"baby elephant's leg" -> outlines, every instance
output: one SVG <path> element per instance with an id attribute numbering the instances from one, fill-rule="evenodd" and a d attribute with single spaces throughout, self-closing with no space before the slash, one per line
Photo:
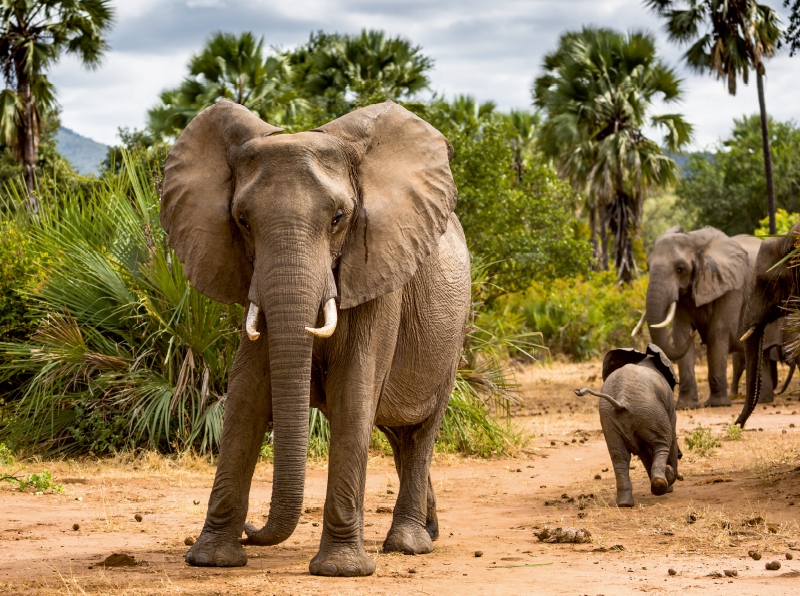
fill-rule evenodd
<path id="1" fill-rule="evenodd" d="M 665 494 L 673 483 L 676 475 L 675 470 L 666 463 L 669 455 L 669 448 L 658 448 L 653 456 L 653 461 L 650 473 L 651 485 L 651 493 L 658 496 Z"/>
<path id="2" fill-rule="evenodd" d="M 615 474 L 616 484 L 616 503 L 618 507 L 632 507 L 634 504 L 632 489 L 632 484 L 629 477 L 631 454 L 623 448 L 611 454 Z"/>

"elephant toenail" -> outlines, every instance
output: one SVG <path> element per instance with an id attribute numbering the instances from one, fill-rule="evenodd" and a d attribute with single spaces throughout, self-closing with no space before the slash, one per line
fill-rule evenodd
<path id="1" fill-rule="evenodd" d="M 322 568 L 322 572 L 327 575 L 336 575 L 338 571 L 337 566 L 331 563 L 326 563 L 328 564 L 324 564 Z"/>
<path id="2" fill-rule="evenodd" d="M 200 565 L 206 565 L 210 562 L 208 557 L 205 553 L 201 553 L 194 556 L 194 563 Z"/>
<path id="3" fill-rule="evenodd" d="M 344 569 L 344 575 L 350 577 L 356 576 L 358 572 L 358 570 L 355 566 L 351 565 L 347 565 Z"/>

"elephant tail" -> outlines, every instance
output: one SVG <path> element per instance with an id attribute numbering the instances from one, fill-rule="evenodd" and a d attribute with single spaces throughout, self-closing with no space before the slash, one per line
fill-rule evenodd
<path id="1" fill-rule="evenodd" d="M 616 411 L 620 411 L 625 409 L 625 406 L 619 401 L 615 398 L 607 394 L 599 392 L 596 392 L 588 388 L 584 388 L 580 389 L 574 389 L 574 393 L 579 396 L 585 396 L 587 393 L 605 399 L 612 404 Z"/>
<path id="2" fill-rule="evenodd" d="M 787 389 L 794 373 L 796 366 L 796 364 L 793 360 L 790 364 L 790 368 L 785 382 L 783 386 L 777 395 L 783 394 Z"/>

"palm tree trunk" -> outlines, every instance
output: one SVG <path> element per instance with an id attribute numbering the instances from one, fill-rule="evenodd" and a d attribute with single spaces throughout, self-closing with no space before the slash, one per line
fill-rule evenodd
<path id="1" fill-rule="evenodd" d="M 23 168 L 23 174 L 27 189 L 30 203 L 33 212 L 38 214 L 39 210 L 38 201 L 35 194 L 36 180 L 36 163 L 38 159 L 38 128 L 36 118 L 36 114 L 30 81 L 22 68 L 17 72 L 18 82 L 18 92 L 22 101 L 22 109 L 21 120 L 18 132 L 18 146 L 17 150 L 18 158 Z"/>
<path id="2" fill-rule="evenodd" d="M 763 73 L 759 70 L 757 72 L 757 84 L 760 112 L 765 171 L 767 190 L 769 222 L 769 226 L 770 234 L 776 234 L 776 211 L 774 191 L 773 171 L 769 138 L 768 121 L 765 105 L 763 78 Z"/>

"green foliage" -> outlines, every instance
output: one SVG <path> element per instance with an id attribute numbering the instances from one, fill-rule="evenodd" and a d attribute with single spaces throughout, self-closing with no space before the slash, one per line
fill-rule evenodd
<path id="1" fill-rule="evenodd" d="M 788 232 L 800 219 L 800 213 L 790 213 L 781 207 L 776 210 L 776 233 L 780 234 Z M 757 236 L 765 237 L 770 235 L 769 228 L 769 216 L 767 215 L 759 221 L 759 227 L 752 233 Z"/>
<path id="2" fill-rule="evenodd" d="M 705 428 L 700 425 L 684 437 L 684 441 L 687 448 L 701 457 L 709 455 L 712 450 L 720 446 L 720 442 L 719 438 L 713 436 L 710 428 Z"/>
<path id="3" fill-rule="evenodd" d="M 13 453 L 4 443 L 0 443 L 0 466 L 9 466 L 13 464 L 15 460 Z"/>
<path id="4" fill-rule="evenodd" d="M 631 344 L 630 331 L 636 324 L 644 309 L 648 279 L 645 275 L 628 285 L 618 285 L 612 272 L 604 272 L 567 279 L 559 279 L 549 284 L 534 283 L 527 291 L 505 298 L 504 302 L 509 311 L 521 314 L 523 322 L 522 329 L 541 333 L 543 343 L 552 354 L 563 354 L 575 360 L 583 360 L 599 356 L 610 348 Z"/>
<path id="5" fill-rule="evenodd" d="M 0 221 L 0 341 L 8 341 L 14 339 L 24 339 L 35 329 L 29 311 L 29 303 L 24 297 L 25 291 L 35 288 L 38 282 L 38 267 L 35 261 L 31 241 L 24 228 L 13 221 Z"/>
<path id="6" fill-rule="evenodd" d="M 62 485 L 53 482 L 52 474 L 48 470 L 44 470 L 40 473 L 35 473 L 29 474 L 21 478 L 15 474 L 2 476 L 0 479 L 8 482 L 17 484 L 18 490 L 23 491 L 32 490 L 32 492 L 41 493 L 51 489 L 58 493 L 62 493 L 63 489 Z"/>
<path id="7" fill-rule="evenodd" d="M 28 341 L 0 342 L 0 382 L 21 374 L 28 379 L 9 393 L 12 403 L 4 407 L 7 423 L 0 434 L 14 445 L 47 452 L 79 450 L 101 452 L 142 445 L 167 450 L 194 447 L 201 451 L 213 449 L 219 441 L 227 375 L 238 340 L 240 309 L 225 306 L 203 297 L 190 286 L 175 255 L 167 248 L 163 231 L 157 220 L 157 194 L 149 172 L 130 156 L 121 176 L 110 176 L 94 186 L 92 194 L 55 189 L 40 196 L 42 211 L 38 218 L 26 219 L 25 192 L 12 196 L 18 222 L 25 223 L 34 253 L 50 255 L 41 265 L 45 281 L 35 290 L 24 295 L 40 325 Z"/>
<path id="8" fill-rule="evenodd" d="M 715 154 L 695 153 L 689 156 L 683 178 L 676 191 L 680 199 L 679 206 L 688 212 L 693 229 L 708 225 L 717 227 L 729 235 L 753 232 L 767 213 L 764 163 L 759 115 L 754 115 L 735 120 L 733 130 L 729 137 L 721 140 Z M 769 127 L 773 164 L 776 206 L 790 213 L 800 213 L 800 127 L 794 122 L 777 122 L 770 119 Z"/>
<path id="9" fill-rule="evenodd" d="M 539 153 L 521 150 L 520 145 L 529 134 L 516 125 L 513 118 L 495 114 L 493 104 L 478 105 L 472 98 L 462 96 L 449 103 L 439 101 L 418 111 L 450 140 L 455 149 L 451 169 L 460 194 L 456 210 L 464 229 L 473 257 L 484 262 L 496 291 L 487 292 L 485 298 L 491 301 L 502 293 L 526 288 L 532 280 L 544 280 L 587 272 L 589 260 L 589 244 L 577 231 L 573 215 L 578 198 L 567 184 L 561 181 Z M 528 125 L 533 126 L 536 119 L 528 119 Z"/>
<path id="10" fill-rule="evenodd" d="M 742 436 L 742 429 L 740 425 L 734 424 L 728 424 L 726 428 L 726 433 L 727 439 L 733 441 L 737 441 L 741 440 Z"/>

